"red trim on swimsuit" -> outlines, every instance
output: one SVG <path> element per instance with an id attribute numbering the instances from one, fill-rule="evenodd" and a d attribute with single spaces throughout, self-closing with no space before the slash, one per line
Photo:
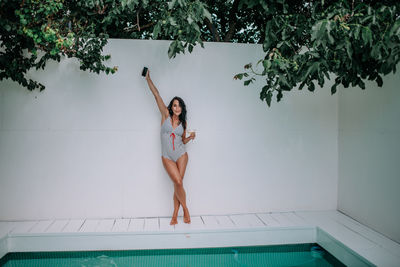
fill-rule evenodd
<path id="1" fill-rule="evenodd" d="M 171 133 L 170 137 L 172 137 L 173 150 L 175 150 L 174 144 L 174 140 L 176 137 L 174 133 Z"/>

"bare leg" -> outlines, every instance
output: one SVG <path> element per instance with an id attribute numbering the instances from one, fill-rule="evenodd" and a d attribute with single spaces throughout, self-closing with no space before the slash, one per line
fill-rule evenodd
<path id="1" fill-rule="evenodd" d="M 177 161 L 177 166 L 181 175 L 182 179 L 183 180 L 186 169 L 186 168 L 188 161 L 188 154 L 186 153 L 180 157 Z M 188 209 L 187 208 L 183 210 L 184 212 L 184 222 L 186 223 L 190 223 L 190 217 Z M 179 205 L 178 208 L 179 210 Z"/>
<path id="2" fill-rule="evenodd" d="M 175 194 L 175 193 L 174 191 L 173 197 L 174 205 L 174 209 L 170 224 L 170 225 L 174 225 L 178 223 L 177 219 L 178 215 L 179 207 L 180 207 L 180 203 Z"/>
<path id="3" fill-rule="evenodd" d="M 162 157 L 162 161 L 165 168 L 170 177 L 174 184 L 175 194 L 174 194 L 179 202 L 182 206 L 184 211 L 184 222 L 186 223 L 190 223 L 190 217 L 188 209 L 186 205 L 186 194 L 183 185 L 182 177 L 179 171 L 177 164 L 171 160 Z M 187 157 L 187 153 L 186 156 L 182 156 L 178 161 L 182 159 L 183 158 Z M 171 222 L 173 222 L 172 219 Z"/>
<path id="4" fill-rule="evenodd" d="M 188 160 L 188 154 L 186 153 L 180 157 L 177 161 L 177 166 L 180 174 L 183 180 L 185 173 L 186 168 Z M 170 224 L 177 224 L 177 218 L 179 210 L 180 204 L 180 203 L 175 194 L 175 191 L 173 196 L 174 204 L 174 210 Z"/>

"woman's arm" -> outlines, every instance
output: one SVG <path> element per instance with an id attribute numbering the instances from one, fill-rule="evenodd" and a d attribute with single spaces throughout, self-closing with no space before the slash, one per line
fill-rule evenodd
<path id="1" fill-rule="evenodd" d="M 186 138 L 186 130 L 184 130 L 182 137 L 182 142 L 185 144 L 189 142 L 189 141 L 194 139 L 195 138 L 195 134 L 196 133 L 192 132 L 189 137 Z"/>
<path id="2" fill-rule="evenodd" d="M 146 74 L 146 80 L 150 89 L 154 96 L 159 109 L 162 116 L 163 120 L 169 116 L 169 114 L 168 110 L 161 97 L 157 89 L 150 78 L 149 69 Z"/>

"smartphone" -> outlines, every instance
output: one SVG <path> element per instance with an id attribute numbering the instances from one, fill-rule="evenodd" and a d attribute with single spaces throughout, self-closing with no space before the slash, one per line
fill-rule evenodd
<path id="1" fill-rule="evenodd" d="M 147 73 L 148 69 L 147 67 L 144 67 L 142 71 L 142 76 L 145 77 Z"/>

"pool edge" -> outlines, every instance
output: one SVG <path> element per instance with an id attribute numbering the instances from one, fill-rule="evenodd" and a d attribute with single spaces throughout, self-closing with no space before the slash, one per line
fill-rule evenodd
<path id="1" fill-rule="evenodd" d="M 126 232 L 104 233 L 95 232 L 83 233 L 8 234 L 0 239 L 0 259 L 4 257 L 7 253 L 18 252 L 69 251 L 126 250 L 161 249 L 200 248 L 243 246 L 276 245 L 308 243 L 317 243 L 335 257 L 348 266 L 376 266 L 376 265 L 341 242 L 324 230 L 316 226 L 310 226 L 308 227 L 289 227 L 236 229 L 212 230 L 196 230 L 169 232 Z"/>

